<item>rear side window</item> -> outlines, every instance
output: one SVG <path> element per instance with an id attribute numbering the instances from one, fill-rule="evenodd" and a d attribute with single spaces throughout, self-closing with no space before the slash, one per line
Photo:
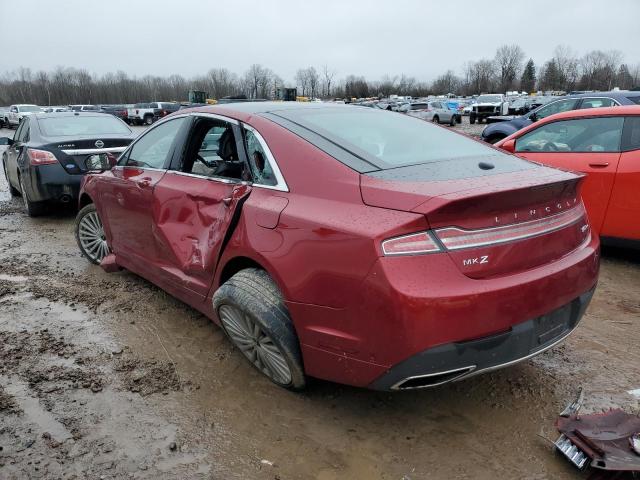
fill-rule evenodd
<path id="1" fill-rule="evenodd" d="M 630 97 L 627 97 L 627 99 L 636 104 L 640 104 L 640 96 L 634 96 Z"/>
<path id="2" fill-rule="evenodd" d="M 640 149 L 640 116 L 636 116 L 632 117 L 627 117 L 625 120 L 625 124 L 623 136 L 622 146 L 622 150 L 627 151 Z"/>
<path id="3" fill-rule="evenodd" d="M 182 117 L 165 122 L 150 130 L 139 139 L 132 147 L 128 154 L 119 163 L 119 165 L 130 166 L 145 168 L 150 168 L 163 169 L 168 156 L 173 152 L 172 147 L 176 138 L 186 117 Z"/>
<path id="4" fill-rule="evenodd" d="M 580 109 L 596 108 L 617 106 L 618 105 L 613 99 L 607 98 L 584 98 L 580 106 Z"/>
<path id="5" fill-rule="evenodd" d="M 244 133 L 246 149 L 253 177 L 253 182 L 262 185 L 275 186 L 277 182 L 273 169 L 269 161 L 267 153 L 260 140 L 253 131 L 245 129 Z"/>
<path id="6" fill-rule="evenodd" d="M 516 141 L 516 152 L 616 152 L 620 150 L 620 146 L 624 117 L 602 117 L 600 118 L 589 118 L 560 121 L 546 124 L 524 135 Z"/>
<path id="7" fill-rule="evenodd" d="M 564 99 L 566 100 L 561 100 L 548 104 L 536 111 L 536 118 L 541 119 L 554 114 L 575 109 L 578 102 L 578 99 Z"/>

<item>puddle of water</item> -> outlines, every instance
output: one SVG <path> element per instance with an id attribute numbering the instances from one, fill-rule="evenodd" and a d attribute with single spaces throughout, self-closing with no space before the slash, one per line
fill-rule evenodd
<path id="1" fill-rule="evenodd" d="M 38 425 L 39 429 L 43 432 L 49 432 L 54 439 L 60 442 L 72 438 L 70 432 L 59 422 L 54 417 L 51 413 L 42 408 L 37 398 L 31 397 L 28 393 L 28 387 L 21 381 L 15 377 L 6 377 L 2 376 L 0 379 L 5 392 L 13 396 L 16 402 L 23 411 L 28 422 Z"/>

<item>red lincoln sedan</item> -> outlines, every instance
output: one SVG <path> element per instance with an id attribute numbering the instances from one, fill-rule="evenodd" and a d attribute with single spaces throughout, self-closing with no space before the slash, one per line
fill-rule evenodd
<path id="1" fill-rule="evenodd" d="M 75 231 L 82 254 L 108 271 L 125 268 L 145 278 L 207 315 L 221 326 L 234 344 L 260 372 L 277 384 L 292 389 L 304 388 L 307 376 L 381 390 L 400 390 L 435 386 L 522 361 L 560 342 L 576 327 L 594 292 L 599 268 L 598 236 L 592 236 L 579 193 L 583 176 L 531 163 L 430 123 L 398 113 L 340 105 L 263 102 L 195 108 L 166 117 L 132 143 L 111 169 L 105 157 L 91 157 L 94 173 L 85 177 Z"/>
<path id="2" fill-rule="evenodd" d="M 637 191 L 640 186 L 640 106 L 621 106 L 564 112 L 543 119 L 498 142 L 496 146 L 524 158 L 552 166 L 587 173 L 582 193 L 593 230 L 603 238 L 603 242 L 637 248 L 640 244 L 640 196 Z"/>

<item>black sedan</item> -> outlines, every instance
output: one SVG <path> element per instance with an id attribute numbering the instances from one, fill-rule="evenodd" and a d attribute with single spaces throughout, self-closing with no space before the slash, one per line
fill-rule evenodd
<path id="1" fill-rule="evenodd" d="M 12 195 L 22 197 L 28 214 L 33 217 L 44 213 L 48 204 L 74 202 L 77 198 L 82 177 L 89 169 L 85 162 L 91 155 L 104 153 L 116 157 L 131 143 L 136 136 L 122 120 L 108 114 L 88 112 L 62 112 L 60 113 L 37 113 L 24 118 L 18 127 L 13 138 L 0 137 L 0 145 L 8 145 L 2 156 L 3 169 Z"/>

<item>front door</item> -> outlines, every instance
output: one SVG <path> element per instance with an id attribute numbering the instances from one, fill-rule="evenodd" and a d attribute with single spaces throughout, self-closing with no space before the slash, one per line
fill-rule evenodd
<path id="1" fill-rule="evenodd" d="M 586 206 L 593 231 L 599 233 L 603 224 L 613 186 L 620 155 L 620 145 L 623 122 L 623 117 L 600 117 L 566 120 L 548 123 L 528 132 L 516 140 L 516 151 L 517 155 L 534 161 L 568 170 L 587 173 L 582 189 L 582 197 Z"/>
<path id="2" fill-rule="evenodd" d="M 154 191 L 154 221 L 156 232 L 156 247 L 163 275 L 183 292 L 178 295 L 188 302 L 203 300 L 209 291 L 220 254 L 230 228 L 236 220 L 243 202 L 250 195 L 251 185 L 244 180 L 251 177 L 239 139 L 239 130 L 236 121 L 200 116 L 196 116 L 191 127 L 186 146 L 181 157 L 177 158 L 169 171 L 158 183 Z"/>
<path id="3" fill-rule="evenodd" d="M 124 265 L 145 276 L 153 275 L 158 256 L 155 246 L 155 232 L 153 222 L 153 190 L 165 174 L 176 145 L 180 130 L 187 117 L 181 117 L 166 122 L 149 130 L 133 144 L 112 170 L 112 175 L 102 185 L 100 193 L 101 216 L 105 221 L 107 232 L 113 252 L 124 261 Z"/>

